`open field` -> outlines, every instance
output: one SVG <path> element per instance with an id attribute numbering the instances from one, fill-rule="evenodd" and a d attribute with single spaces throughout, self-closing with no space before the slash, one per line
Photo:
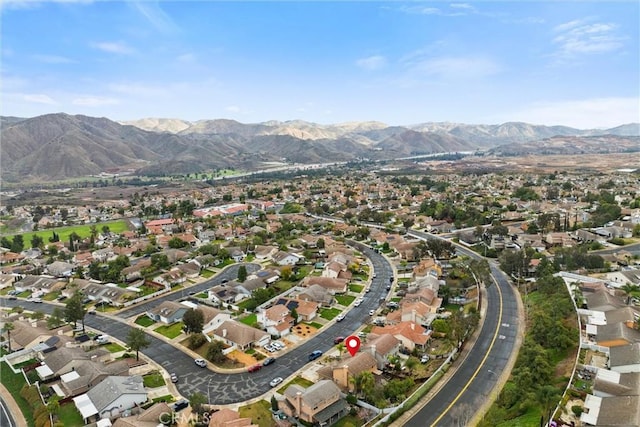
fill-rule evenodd
<path id="1" fill-rule="evenodd" d="M 68 242 L 70 234 L 74 232 L 82 238 L 90 237 L 91 229 L 90 230 L 91 225 L 95 225 L 98 231 L 101 232 L 104 226 L 108 226 L 110 232 L 119 233 L 129 230 L 128 222 L 124 220 L 117 220 L 108 222 L 91 224 L 87 224 L 54 228 L 25 233 L 22 233 L 25 248 L 26 249 L 31 248 L 31 240 L 35 234 L 39 236 L 44 240 L 45 246 L 48 242 L 54 231 L 59 237 L 61 242 Z M 16 234 L 21 234 L 21 233 L 15 233 L 15 234 L 6 236 L 9 238 Z"/>

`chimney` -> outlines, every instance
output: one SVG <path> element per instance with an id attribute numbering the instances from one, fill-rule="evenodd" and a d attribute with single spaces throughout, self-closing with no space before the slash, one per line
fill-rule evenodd
<path id="1" fill-rule="evenodd" d="M 415 323 L 412 322 L 411 324 L 411 328 L 414 332 L 415 330 Z"/>
<path id="2" fill-rule="evenodd" d="M 295 417 L 300 417 L 300 415 L 302 411 L 302 392 L 297 392 L 296 395 L 295 402 L 296 400 L 295 409 Z"/>
<path id="3" fill-rule="evenodd" d="M 372 356 L 375 358 L 376 354 L 376 345 L 374 344 L 370 346 L 370 351 Z"/>
<path id="4" fill-rule="evenodd" d="M 349 389 L 349 373 L 347 364 L 342 366 L 334 369 L 334 379 L 339 387 L 342 389 Z"/>
<path id="5" fill-rule="evenodd" d="M 227 334 L 227 329 L 223 329 L 222 332 L 223 339 L 224 338 L 226 338 Z"/>

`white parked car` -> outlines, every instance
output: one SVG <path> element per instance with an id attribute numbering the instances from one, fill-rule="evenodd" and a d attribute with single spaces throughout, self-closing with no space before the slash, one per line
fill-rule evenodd
<path id="1" fill-rule="evenodd" d="M 199 358 L 197 359 L 194 360 L 194 361 L 197 366 L 204 368 L 207 366 L 207 363 L 205 359 Z"/>
<path id="2" fill-rule="evenodd" d="M 283 382 L 283 378 L 281 377 L 277 377 L 275 378 L 268 384 L 272 387 L 274 387 L 278 385 Z"/>

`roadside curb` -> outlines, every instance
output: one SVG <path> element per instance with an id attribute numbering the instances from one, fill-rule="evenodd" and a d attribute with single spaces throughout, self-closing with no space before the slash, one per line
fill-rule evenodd
<path id="1" fill-rule="evenodd" d="M 20 408 L 17 403 L 13 397 L 5 387 L 4 385 L 0 384 L 0 393 L 2 396 L 3 401 L 7 404 L 7 408 L 9 412 L 14 419 L 16 423 L 17 427 L 27 427 L 28 425 L 26 420 Z"/>

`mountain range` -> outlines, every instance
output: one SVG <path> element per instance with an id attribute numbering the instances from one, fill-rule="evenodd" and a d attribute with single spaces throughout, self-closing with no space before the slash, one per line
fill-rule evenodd
<path id="1" fill-rule="evenodd" d="M 57 113 L 28 118 L 0 117 L 1 144 L 0 149 L 1 178 L 9 182 L 51 180 L 57 180 L 95 175 L 105 172 L 135 171 L 142 175 L 184 174 L 231 167 L 248 170 L 261 168 L 264 162 L 285 161 L 300 163 L 334 162 L 361 159 L 389 159 L 444 152 L 484 150 L 496 155 L 518 155 L 541 151 L 559 154 L 574 154 L 584 152 L 623 152 L 640 150 L 640 124 L 635 123 L 602 130 L 583 130 L 560 126 L 545 126 L 514 122 L 497 125 L 472 125 L 456 123 L 427 123 L 404 126 L 391 126 L 378 122 L 358 122 L 324 125 L 297 120 L 281 122 L 277 121 L 249 124 L 223 119 L 194 121 L 151 118 L 127 122 L 118 122 L 103 118 Z"/>

